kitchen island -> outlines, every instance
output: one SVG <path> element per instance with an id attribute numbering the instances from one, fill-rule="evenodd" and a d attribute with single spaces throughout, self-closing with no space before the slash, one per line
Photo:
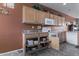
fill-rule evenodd
<path id="1" fill-rule="evenodd" d="M 77 31 L 70 31 L 66 33 L 66 34 L 67 43 L 74 44 L 72 45 L 79 46 L 79 32 Z"/>

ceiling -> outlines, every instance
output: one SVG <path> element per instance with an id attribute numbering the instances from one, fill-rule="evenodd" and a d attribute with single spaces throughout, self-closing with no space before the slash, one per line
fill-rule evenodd
<path id="1" fill-rule="evenodd" d="M 49 7 L 56 10 L 66 14 L 76 18 L 79 18 L 79 3 L 66 3 L 66 5 L 65 5 L 62 3 L 42 3 L 42 5 Z"/>

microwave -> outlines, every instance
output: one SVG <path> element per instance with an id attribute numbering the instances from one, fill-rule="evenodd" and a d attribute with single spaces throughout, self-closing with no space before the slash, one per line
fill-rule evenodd
<path id="1" fill-rule="evenodd" d="M 45 18 L 44 23 L 44 25 L 56 25 L 56 23 L 54 19 Z"/>

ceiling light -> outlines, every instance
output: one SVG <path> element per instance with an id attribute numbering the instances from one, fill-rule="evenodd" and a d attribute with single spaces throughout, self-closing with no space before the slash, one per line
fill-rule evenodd
<path id="1" fill-rule="evenodd" d="M 67 3 L 63 3 L 63 5 L 67 5 Z"/>

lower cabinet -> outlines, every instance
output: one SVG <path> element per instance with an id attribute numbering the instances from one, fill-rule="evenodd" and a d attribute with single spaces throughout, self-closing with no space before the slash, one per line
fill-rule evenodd
<path id="1" fill-rule="evenodd" d="M 34 34 L 23 34 L 23 45 L 24 51 L 25 53 L 23 54 L 28 55 L 32 55 L 39 51 L 40 50 L 42 50 L 50 47 L 49 46 L 50 41 L 48 39 L 48 33 L 46 32 L 41 33 L 43 32 L 39 33 L 37 33 L 37 35 L 33 33 Z M 28 38 L 28 36 L 29 36 L 29 37 Z"/>
<path id="2" fill-rule="evenodd" d="M 50 42 L 51 40 L 50 47 L 55 49 L 58 50 L 59 50 L 59 38 L 58 37 L 54 37 L 50 36 L 49 39 Z"/>
<path id="3" fill-rule="evenodd" d="M 60 43 L 66 42 L 66 32 L 60 32 L 58 36 L 59 36 L 59 39 Z"/>

